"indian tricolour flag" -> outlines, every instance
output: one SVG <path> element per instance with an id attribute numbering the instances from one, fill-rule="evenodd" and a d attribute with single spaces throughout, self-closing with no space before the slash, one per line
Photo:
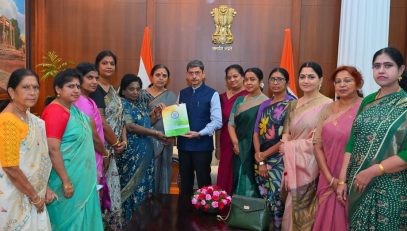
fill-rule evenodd
<path id="1" fill-rule="evenodd" d="M 284 32 L 285 32 L 284 42 L 282 54 L 281 58 L 280 67 L 286 69 L 289 74 L 290 81 L 289 82 L 288 91 L 295 96 L 298 97 L 298 93 L 296 87 L 296 81 L 294 69 L 293 52 L 291 42 L 291 33 L 289 28 L 286 28 Z"/>
<path id="2" fill-rule="evenodd" d="M 143 83 L 143 87 L 144 89 L 148 87 L 150 85 L 151 81 L 149 74 L 151 70 L 153 65 L 151 48 L 150 43 L 150 32 L 149 27 L 145 26 L 141 50 L 140 61 L 138 75 L 141 79 Z"/>

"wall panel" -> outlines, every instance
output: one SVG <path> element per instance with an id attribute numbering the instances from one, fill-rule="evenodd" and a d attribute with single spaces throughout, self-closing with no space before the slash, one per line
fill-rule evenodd
<path id="1" fill-rule="evenodd" d="M 238 63 L 245 68 L 257 66 L 263 70 L 266 78 L 271 69 L 279 65 L 282 50 L 285 28 L 292 28 L 295 72 L 301 63 L 308 60 L 314 60 L 322 64 L 326 76 L 333 71 L 336 65 L 340 9 L 340 0 L 259 0 L 255 1 L 239 0 L 232 1 L 220 0 L 92 0 L 85 1 L 77 0 L 52 1 L 48 0 L 33 0 L 34 21 L 32 25 L 35 30 L 34 34 L 32 60 L 34 66 L 41 61 L 41 57 L 47 50 L 54 50 L 65 59 L 77 63 L 81 61 L 93 61 L 97 53 L 103 49 L 110 49 L 118 55 L 118 72 L 112 83 L 117 86 L 121 76 L 129 71 L 137 73 L 143 29 L 147 22 L 151 29 L 154 63 L 163 63 L 169 66 L 172 76 L 169 88 L 177 92 L 185 86 L 185 69 L 187 62 L 195 58 L 202 59 L 206 65 L 207 83 L 221 92 L 225 91 L 224 80 L 224 70 L 229 64 Z M 210 11 L 221 4 L 226 4 L 236 9 L 237 13 L 232 28 L 235 39 L 231 51 L 212 51 L 211 36 L 215 29 Z M 42 102 L 46 95 L 52 94 L 51 81 L 47 81 L 43 87 L 40 101 Z M 324 84 L 322 91 L 326 94 L 332 96 L 332 86 Z M 41 110 L 41 105 L 35 110 Z"/>

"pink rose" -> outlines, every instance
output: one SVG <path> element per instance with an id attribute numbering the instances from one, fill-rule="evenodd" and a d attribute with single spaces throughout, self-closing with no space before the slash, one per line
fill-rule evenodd
<path id="1" fill-rule="evenodd" d="M 214 191 L 213 194 L 213 196 L 219 196 L 220 192 L 219 194 L 219 191 Z"/>
<path id="2" fill-rule="evenodd" d="M 215 202 L 211 202 L 213 203 L 211 204 L 213 208 L 218 208 L 218 202 L 217 201 L 213 201 Z"/>
<path id="3" fill-rule="evenodd" d="M 197 204 L 197 199 L 195 198 L 192 199 L 192 204 L 195 204 L 193 205 Z"/>
<path id="4" fill-rule="evenodd" d="M 207 204 L 206 203 L 206 201 L 202 200 L 201 203 L 203 205 Z"/>
<path id="5" fill-rule="evenodd" d="M 205 198 L 207 200 L 211 200 L 212 199 L 211 195 L 207 194 Z"/>

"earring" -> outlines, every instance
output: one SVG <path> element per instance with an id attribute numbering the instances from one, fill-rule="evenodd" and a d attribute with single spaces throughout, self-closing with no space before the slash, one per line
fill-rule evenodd
<path id="1" fill-rule="evenodd" d="M 57 97 L 58 98 L 61 96 L 58 92 Z"/>
<path id="2" fill-rule="evenodd" d="M 398 78 L 399 82 L 400 80 L 401 82 L 402 78 L 401 74 Z"/>

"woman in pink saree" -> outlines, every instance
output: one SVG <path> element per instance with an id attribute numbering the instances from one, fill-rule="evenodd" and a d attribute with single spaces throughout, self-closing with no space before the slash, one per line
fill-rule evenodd
<path id="1" fill-rule="evenodd" d="M 299 80 L 299 85 L 304 94 L 302 98 L 290 102 L 284 127 L 282 143 L 280 150 L 284 155 L 284 163 L 285 167 L 284 171 L 283 190 L 287 190 L 287 197 L 285 203 L 285 212 L 283 217 L 282 230 L 300 230 L 302 231 L 311 230 L 314 222 L 316 207 L 316 193 L 319 170 L 314 154 L 313 141 L 313 137 L 319 118 L 319 114 L 322 108 L 332 101 L 319 92 L 319 88 L 322 81 L 322 70 L 319 64 L 312 62 L 306 62 L 300 67 Z"/>
<path id="2" fill-rule="evenodd" d="M 350 135 L 353 122 L 362 100 L 358 91 L 362 87 L 363 83 L 362 76 L 354 67 L 346 66 L 341 66 L 335 71 L 332 78 L 338 100 L 325 107 L 321 113 L 320 118 L 314 137 L 314 147 L 316 159 L 320 170 L 317 192 L 318 206 L 313 231 L 342 231 L 347 229 L 348 220 L 347 215 L 347 206 L 336 198 L 336 190 L 345 152 L 345 147 Z"/>
<path id="3" fill-rule="evenodd" d="M 73 103 L 78 109 L 89 117 L 91 122 L 93 143 L 94 141 L 96 163 L 97 171 L 97 180 L 98 184 L 104 187 L 99 191 L 100 199 L 100 203 L 103 212 L 106 209 L 110 209 L 110 198 L 109 196 L 105 173 L 108 167 L 109 163 L 109 159 L 110 153 L 104 148 L 105 143 L 102 120 L 101 116 L 96 104 L 88 95 L 96 90 L 98 83 L 98 73 L 96 68 L 93 64 L 84 62 L 79 64 L 76 68 L 82 75 L 81 91 L 81 95 L 78 100 Z"/>

